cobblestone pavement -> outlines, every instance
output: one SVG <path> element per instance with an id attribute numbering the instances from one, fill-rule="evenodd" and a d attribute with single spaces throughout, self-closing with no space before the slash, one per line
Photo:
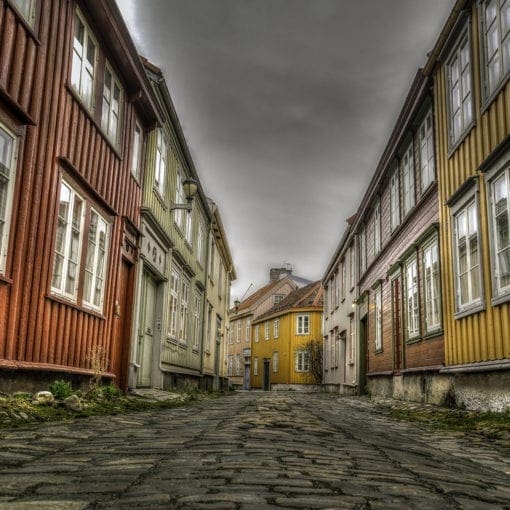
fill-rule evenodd
<path id="1" fill-rule="evenodd" d="M 141 414 L 95 418 L 0 432 L 0 508 L 7 510 L 30 509 L 48 510 L 115 509 L 220 509 L 261 510 L 278 508 L 367 509 L 481 509 L 510 508 L 510 450 L 473 442 L 461 433 L 431 432 L 403 422 L 393 421 L 377 410 L 377 406 L 368 400 L 316 394 L 247 392 L 217 399 L 206 399 L 190 406 Z"/>

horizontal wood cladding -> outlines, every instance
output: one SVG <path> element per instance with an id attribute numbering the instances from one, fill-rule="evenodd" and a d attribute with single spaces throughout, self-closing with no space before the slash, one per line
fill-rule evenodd
<path id="1" fill-rule="evenodd" d="M 37 79 L 36 67 L 37 55 L 40 50 L 40 44 L 33 32 L 24 20 L 11 5 L 8 0 L 0 0 L 0 90 L 5 98 L 12 102 L 17 114 L 27 123 L 33 123 L 36 117 L 35 112 L 37 106 L 33 100 L 41 91 Z"/>
<path id="2" fill-rule="evenodd" d="M 491 276 L 493 271 L 489 252 L 490 238 L 488 208 L 484 178 L 477 170 L 491 153 L 510 134 L 510 81 L 506 82 L 488 105 L 484 104 L 480 78 L 483 74 L 481 67 L 479 25 L 477 3 L 472 2 L 471 45 L 474 114 L 475 120 L 474 125 L 455 149 L 451 151 L 448 142 L 447 80 L 445 66 L 437 64 L 433 72 L 434 79 L 440 210 L 440 222 L 444 227 L 441 232 L 440 241 L 441 246 L 442 288 L 444 312 L 445 348 L 446 364 L 451 365 L 510 358 L 510 303 L 492 306 Z M 485 310 L 459 319 L 455 318 L 455 295 L 452 240 L 453 227 L 446 201 L 473 175 L 479 190 L 479 221 L 483 279 L 483 296 L 485 303 Z"/>

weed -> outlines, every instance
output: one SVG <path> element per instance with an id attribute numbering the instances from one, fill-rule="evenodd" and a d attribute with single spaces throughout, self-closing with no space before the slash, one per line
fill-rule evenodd
<path id="1" fill-rule="evenodd" d="M 56 380 L 49 385 L 49 390 L 57 400 L 63 400 L 68 397 L 72 394 L 72 386 L 70 382 L 63 380 Z"/>

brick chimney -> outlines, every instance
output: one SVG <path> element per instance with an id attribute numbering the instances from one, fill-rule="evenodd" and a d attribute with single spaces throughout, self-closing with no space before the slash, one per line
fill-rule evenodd
<path id="1" fill-rule="evenodd" d="M 271 268 L 270 271 L 270 282 L 273 282 L 278 280 L 285 276 L 293 274 L 292 273 L 292 267 L 287 267 L 283 268 Z"/>

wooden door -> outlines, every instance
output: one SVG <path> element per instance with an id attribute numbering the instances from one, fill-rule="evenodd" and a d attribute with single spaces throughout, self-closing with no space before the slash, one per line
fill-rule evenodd
<path id="1" fill-rule="evenodd" d="M 156 285 L 153 279 L 146 273 L 144 273 L 142 292 L 140 307 L 140 321 L 138 351 L 138 360 L 139 367 L 137 385 L 140 386 L 150 387 L 153 361 L 154 332 L 155 324 L 155 317 Z"/>
<path id="2" fill-rule="evenodd" d="M 270 388 L 270 360 L 268 359 L 264 359 L 264 363 L 263 384 L 263 389 L 267 392 Z"/>

